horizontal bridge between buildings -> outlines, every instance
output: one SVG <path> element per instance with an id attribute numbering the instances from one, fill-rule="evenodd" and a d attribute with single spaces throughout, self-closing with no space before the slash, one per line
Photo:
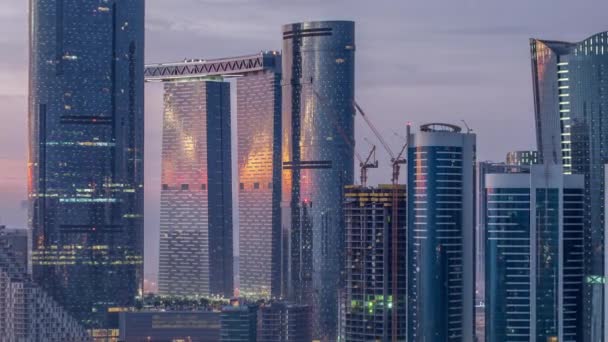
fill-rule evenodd
<path id="1" fill-rule="evenodd" d="M 164 82 L 218 76 L 237 76 L 249 73 L 261 71 L 268 69 L 280 69 L 280 53 L 275 51 L 263 52 L 253 55 L 217 59 L 201 60 L 186 60 L 182 62 L 172 63 L 151 64 L 145 66 L 144 75 L 146 82 Z"/>

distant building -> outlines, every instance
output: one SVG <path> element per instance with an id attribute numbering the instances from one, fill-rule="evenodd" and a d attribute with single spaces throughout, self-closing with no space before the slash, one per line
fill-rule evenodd
<path id="1" fill-rule="evenodd" d="M 529 172 L 487 174 L 485 183 L 486 199 L 486 238 L 485 341 L 583 341 L 583 268 L 584 178 L 577 175 L 563 175 L 561 165 L 533 165 Z"/>
<path id="2" fill-rule="evenodd" d="M 408 186 L 407 190 L 408 206 L 408 240 L 407 245 L 408 263 L 408 312 L 407 317 L 408 341 L 459 341 L 466 342 L 474 340 L 474 258 L 475 242 L 474 238 L 475 222 L 475 167 L 476 135 L 469 133 L 462 133 L 460 127 L 447 124 L 429 124 L 421 126 L 420 132 L 409 137 L 408 154 Z"/>
<path id="3" fill-rule="evenodd" d="M 226 306 L 222 309 L 221 316 L 221 342 L 256 342 L 257 336 L 258 305 L 247 305 L 249 304 L 240 305 L 238 301 L 233 300 L 230 306 Z"/>
<path id="4" fill-rule="evenodd" d="M 119 318 L 120 341 L 131 342 L 148 341 L 153 342 L 176 341 L 199 342 L 220 342 L 221 327 L 220 322 L 220 312 L 208 311 L 142 311 L 138 312 L 121 312 Z"/>
<path id="5" fill-rule="evenodd" d="M 347 186 L 345 190 L 344 212 L 346 225 L 345 299 L 344 340 L 351 342 L 364 342 L 371 341 L 388 342 L 393 341 L 393 313 L 396 309 L 396 341 L 404 341 L 406 337 L 406 304 L 407 292 L 406 283 L 407 267 L 406 190 L 405 186 L 399 186 L 397 190 L 397 213 L 394 214 L 392 185 L 381 185 L 376 188 L 356 186 Z M 398 223 L 397 237 L 393 235 L 392 223 L 396 219 Z M 393 289 L 393 272 L 396 272 L 397 289 Z M 393 255 L 393 247 L 397 247 L 397 255 Z M 393 257 L 396 257 L 397 263 L 394 268 Z"/>
<path id="6" fill-rule="evenodd" d="M 9 249 L 18 265 L 18 267 L 24 269 L 29 273 L 29 263 L 28 258 L 29 247 L 28 229 L 15 229 L 7 228 L 4 226 L 0 226 L 0 244 L 4 243 L 5 246 Z"/>
<path id="7" fill-rule="evenodd" d="M 165 108 L 163 124 L 162 173 L 159 272 L 159 294 L 174 296 L 196 296 L 219 295 L 229 297 L 233 295 L 233 257 L 231 153 L 230 94 L 229 82 L 197 79 L 193 81 L 178 81 L 165 83 Z"/>
<path id="8" fill-rule="evenodd" d="M 80 323 L 39 286 L 34 283 L 17 257 L 13 252 L 14 248 L 9 241 L 0 238 L 0 340 L 10 342 L 51 341 L 82 342 L 91 340 L 87 332 Z"/>
<path id="9" fill-rule="evenodd" d="M 337 340 L 339 309 L 338 290 L 341 286 L 344 246 L 344 225 L 342 211 L 343 187 L 354 182 L 354 153 L 352 142 L 354 138 L 355 48 L 355 23 L 350 21 L 319 21 L 283 25 L 282 94 L 282 220 L 282 225 L 290 237 L 288 279 L 290 300 L 311 306 L 313 321 L 313 338 L 332 341 Z"/>
<path id="10" fill-rule="evenodd" d="M 585 314 L 584 341 L 606 341 L 608 337 L 608 289 L 602 284 L 607 284 L 608 270 L 605 269 L 606 259 L 604 228 L 606 224 L 604 209 L 606 205 L 604 194 L 605 183 L 604 168 L 608 160 L 606 149 L 608 138 L 605 121 L 608 104 L 608 52 L 608 32 L 604 31 L 595 34 L 581 41 L 571 42 L 537 39 L 530 39 L 530 49 L 532 66 L 537 144 L 537 148 L 544 163 L 561 165 L 565 174 L 580 174 L 585 176 L 585 224 L 584 245 L 585 275 L 597 281 L 585 282 L 584 298 Z"/>
<path id="11" fill-rule="evenodd" d="M 540 159 L 538 151 L 515 151 L 507 153 L 506 158 L 506 164 L 511 165 L 532 165 L 540 163 Z"/>
<path id="12" fill-rule="evenodd" d="M 310 307 L 303 305 L 292 304 L 285 302 L 271 302 L 260 306 L 258 317 L 258 329 L 257 342 L 308 342 L 312 341 L 312 337 L 311 314 Z"/>

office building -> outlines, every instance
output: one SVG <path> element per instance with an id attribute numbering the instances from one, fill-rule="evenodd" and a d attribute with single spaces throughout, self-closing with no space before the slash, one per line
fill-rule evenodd
<path id="1" fill-rule="evenodd" d="M 257 342 L 308 342 L 312 341 L 310 308 L 305 305 L 300 305 L 276 301 L 264 304 L 260 308 L 258 314 L 258 331 Z"/>
<path id="2" fill-rule="evenodd" d="M 386 342 L 395 341 L 404 341 L 406 337 L 406 299 L 407 295 L 406 282 L 407 264 L 406 241 L 407 237 L 406 220 L 406 187 L 401 185 L 395 190 L 392 185 L 380 185 L 376 188 L 356 186 L 346 186 L 344 210 L 346 226 L 346 268 L 344 340 L 355 342 L 378 341 Z M 393 235 L 393 220 L 397 220 L 397 236 Z M 394 191 L 397 192 L 397 209 L 394 208 Z M 398 318 L 394 321 L 396 334 L 393 340 L 393 318 Z M 393 288 L 393 280 L 396 279 L 397 288 Z M 395 309 L 397 316 L 392 316 Z M 392 263 L 397 259 L 397 265 Z M 395 271 L 396 278 L 392 278 Z"/>
<path id="3" fill-rule="evenodd" d="M 518 152 L 510 152 L 507 156 L 507 161 L 517 163 L 511 164 L 502 162 L 498 163 L 488 161 L 478 162 L 477 167 L 476 199 L 477 203 L 477 220 L 475 242 L 475 282 L 476 290 L 475 295 L 476 335 L 477 341 L 485 341 L 485 278 L 486 268 L 485 255 L 486 223 L 486 208 L 487 202 L 485 188 L 485 180 L 487 174 L 498 173 L 510 173 L 514 172 L 519 173 L 529 171 L 530 166 L 527 162 L 527 158 L 523 159 L 509 158 Z M 517 164 L 518 160 L 526 160 L 523 166 Z"/>
<path id="4" fill-rule="evenodd" d="M 319 339 L 336 340 L 338 325 L 338 289 L 342 287 L 341 275 L 344 257 L 344 225 L 342 213 L 343 191 L 345 185 L 353 184 L 354 153 L 352 145 L 354 138 L 354 85 L 355 45 L 354 22 L 344 21 L 325 21 L 289 24 L 283 27 L 282 132 L 282 225 L 289 236 L 289 263 L 287 268 L 289 296 L 296 303 L 310 305 L 313 319 L 313 338 Z"/>
<path id="5" fill-rule="evenodd" d="M 233 294 L 232 182 L 231 175 L 230 87 L 227 82 L 211 80 L 164 82 L 164 99 L 165 107 L 163 127 L 161 209 L 159 271 L 159 294 L 173 296 L 196 296 L 219 295 L 229 297 Z"/>
<path id="6" fill-rule="evenodd" d="M 486 193 L 486 282 L 485 341 L 583 341 L 582 291 L 583 287 L 583 242 L 584 178 L 578 175 L 564 175 L 560 165 L 536 165 L 522 172 L 490 173 L 486 175 L 485 189 Z"/>
<path id="7" fill-rule="evenodd" d="M 246 72 L 236 80 L 236 89 L 239 190 L 238 194 L 239 214 L 239 295 L 244 297 L 259 298 L 281 297 L 281 233 L 280 200 L 281 189 L 280 185 L 281 169 L 281 54 L 274 52 L 264 54 L 265 66 L 262 70 Z"/>
<path id="8" fill-rule="evenodd" d="M 22 263 L 20 252 L 11 241 L 5 238 L 4 232 L 0 231 L 0 340 L 9 342 L 16 341 L 54 341 L 81 342 L 90 340 L 88 333 L 79 322 L 65 310 L 39 286 L 34 283 Z"/>
<path id="9" fill-rule="evenodd" d="M 30 270 L 29 269 L 29 264 L 28 260 L 29 246 L 28 230 L 24 229 L 16 229 L 8 228 L 4 226 L 0 226 L 0 244 L 3 244 L 9 249 L 18 265 L 18 267 L 26 271 Z"/>
<path id="10" fill-rule="evenodd" d="M 239 300 L 232 300 L 230 305 L 223 308 L 221 312 L 221 342 L 257 342 L 258 311 L 258 305 L 242 304 L 237 301 Z"/>
<path id="11" fill-rule="evenodd" d="M 604 146 L 608 143 L 604 121 L 604 109 L 608 104 L 608 89 L 604 85 L 608 77 L 608 32 L 601 32 L 579 42 L 567 42 L 531 39 L 531 53 L 537 142 L 541 160 L 545 163 L 562 165 L 565 174 L 580 174 L 585 176 L 585 226 L 584 243 L 585 275 L 594 281 L 586 282 L 584 291 L 585 321 L 585 341 L 605 341 L 607 334 L 604 330 L 608 328 L 608 312 L 604 313 L 603 303 L 607 302 L 603 285 L 605 281 L 604 266 L 604 224 L 604 166 L 608 161 Z"/>
<path id="12" fill-rule="evenodd" d="M 407 341 L 474 341 L 474 286 L 475 172 L 475 134 L 461 132 L 460 127 L 446 124 L 428 124 L 421 126 L 419 133 L 411 135 L 408 142 L 408 183 L 407 196 L 408 200 L 407 284 L 408 292 Z"/>
<path id="13" fill-rule="evenodd" d="M 30 2 L 29 139 L 28 183 L 29 195 L 29 224 L 33 234 L 32 255 L 33 276 L 36 282 L 72 314 L 90 328 L 111 326 L 107 316 L 108 308 L 132 306 L 143 285 L 143 247 L 144 91 L 144 0 L 104 2 L 89 0 L 70 2 L 59 0 L 34 0 Z"/>
<path id="14" fill-rule="evenodd" d="M 220 324 L 220 313 L 216 311 L 139 311 L 137 312 L 121 312 L 119 316 L 119 324 L 120 336 L 119 340 L 128 342 L 133 341 L 178 341 L 201 342 L 220 342 L 221 327 Z"/>

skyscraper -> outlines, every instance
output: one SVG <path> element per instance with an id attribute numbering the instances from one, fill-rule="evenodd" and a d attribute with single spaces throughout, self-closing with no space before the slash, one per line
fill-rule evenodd
<path id="1" fill-rule="evenodd" d="M 267 60 L 265 69 L 246 73 L 237 79 L 237 126 L 239 189 L 239 259 L 240 295 L 267 298 L 281 296 L 281 218 L 280 214 L 281 138 L 281 55 L 277 53 L 269 53 L 263 57 Z"/>
<path id="2" fill-rule="evenodd" d="M 226 306 L 222 309 L 220 321 L 221 325 L 221 342 L 257 342 L 258 311 L 258 305 L 240 304 L 237 300 L 232 300 L 230 306 Z"/>
<path id="3" fill-rule="evenodd" d="M 356 186 L 348 186 L 345 195 L 344 213 L 346 222 L 345 303 L 345 341 L 354 342 L 380 341 L 385 342 L 406 340 L 406 300 L 407 296 L 406 281 L 407 264 L 406 243 L 407 238 L 406 221 L 406 190 L 404 185 L 397 189 L 398 207 L 393 209 L 393 185 L 380 185 L 376 188 Z M 397 309 L 397 336 L 393 340 L 392 311 Z M 397 239 L 398 266 L 393 267 L 393 239 Z M 395 238 L 392 233 L 392 221 L 395 217 L 398 222 L 398 234 Z M 392 275 L 393 270 L 397 271 L 397 289 L 393 293 Z M 398 210 L 397 214 L 393 216 L 393 210 Z M 392 297 L 395 292 L 397 297 Z"/>
<path id="4" fill-rule="evenodd" d="M 586 282 L 584 292 L 585 318 L 585 340 L 594 342 L 606 340 L 604 329 L 608 329 L 604 322 L 607 313 L 603 313 L 602 303 L 607 299 L 603 285 L 606 279 L 604 272 L 604 200 L 604 164 L 608 162 L 607 146 L 608 142 L 604 109 L 608 104 L 608 89 L 604 85 L 608 79 L 608 32 L 602 32 L 576 43 L 531 39 L 531 53 L 538 149 L 544 162 L 562 165 L 565 174 L 580 174 L 585 176 L 585 231 L 584 235 L 585 275 L 594 281 Z"/>
<path id="5" fill-rule="evenodd" d="M 563 175 L 561 165 L 536 165 L 518 172 L 502 173 L 490 173 L 486 175 L 485 187 L 487 203 L 485 212 L 486 220 L 486 328 L 485 341 L 582 341 L 583 324 L 582 309 L 583 261 L 581 257 L 583 249 L 584 178 L 578 175 Z"/>
<path id="6" fill-rule="evenodd" d="M 283 27 L 283 39 L 282 124 L 283 128 L 282 155 L 282 226 L 290 235 L 289 288 L 290 297 L 299 303 L 311 305 L 313 312 L 313 338 L 325 338 L 332 341 L 336 339 L 338 320 L 338 290 L 341 284 L 344 244 L 344 224 L 342 214 L 343 192 L 344 186 L 353 183 L 354 151 L 348 141 L 354 141 L 354 63 L 355 51 L 354 22 L 344 21 L 326 21 L 290 24 Z"/>
<path id="7" fill-rule="evenodd" d="M 408 142 L 408 187 L 407 191 L 408 205 L 408 240 L 407 244 L 408 264 L 408 341 L 474 341 L 474 250 L 475 204 L 475 166 L 476 136 L 471 133 L 462 133 L 460 127 L 446 124 L 427 124 L 420 127 L 420 132 L 411 136 Z"/>
<path id="8" fill-rule="evenodd" d="M 33 232 L 32 257 L 34 279 L 75 317 L 90 328 L 110 326 L 107 317 L 108 307 L 131 307 L 143 285 L 143 195 L 144 119 L 143 115 L 144 27 L 144 0 L 101 2 L 97 0 L 66 1 L 62 0 L 31 0 L 30 5 L 30 59 L 28 184 L 30 201 L 29 224 Z"/>
<path id="9" fill-rule="evenodd" d="M 230 86 L 228 82 L 209 80 L 182 81 L 165 83 L 165 110 L 163 123 L 162 174 L 159 273 L 159 292 L 164 295 L 196 296 L 201 295 L 221 295 L 229 297 L 233 295 L 233 263 L 231 153 Z"/>

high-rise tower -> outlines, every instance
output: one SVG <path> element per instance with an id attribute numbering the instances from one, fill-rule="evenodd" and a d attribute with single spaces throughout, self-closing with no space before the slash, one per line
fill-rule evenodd
<path id="1" fill-rule="evenodd" d="M 143 195 L 144 119 L 143 115 L 144 83 L 144 0 L 112 1 L 83 0 L 79 1 L 53 0 L 31 0 L 30 5 L 30 64 L 28 184 L 30 201 L 29 222 L 33 234 L 32 261 L 34 279 L 76 318 L 91 328 L 108 326 L 108 307 L 132 307 L 143 285 Z"/>
<path id="2" fill-rule="evenodd" d="M 565 174 L 582 174 L 585 178 L 585 218 L 584 247 L 585 274 L 590 281 L 586 281 L 584 290 L 585 320 L 585 340 L 594 342 L 606 340 L 605 331 L 608 327 L 604 322 L 608 313 L 604 312 L 603 305 L 607 297 L 605 291 L 606 275 L 604 271 L 605 258 L 604 243 L 605 206 L 604 191 L 604 166 L 608 161 L 608 122 L 605 111 L 608 106 L 608 88 L 604 86 L 608 79 L 608 32 L 602 32 L 576 43 L 531 39 L 531 53 L 538 149 L 544 162 L 561 165 Z"/>
<path id="3" fill-rule="evenodd" d="M 278 52 L 264 54 L 265 68 L 261 70 L 248 72 L 236 80 L 238 163 L 239 187 L 238 199 L 239 207 L 239 261 L 240 295 L 267 298 L 272 297 L 277 298 L 281 296 L 281 233 L 280 211 L 281 189 L 280 184 L 281 172 L 281 56 Z"/>
<path id="4" fill-rule="evenodd" d="M 485 189 L 485 210 L 486 282 L 485 341 L 582 341 L 583 318 L 582 313 L 583 261 L 581 257 L 583 250 L 583 217 L 584 181 L 581 175 L 563 175 L 561 167 L 557 165 L 535 165 L 518 171 L 511 169 L 486 174 Z"/>
<path id="5" fill-rule="evenodd" d="M 283 64 L 282 99 L 283 103 L 282 204 L 283 227 L 290 235 L 289 286 L 290 297 L 298 302 L 311 305 L 313 312 L 313 338 L 336 339 L 338 320 L 338 289 L 341 285 L 344 244 L 344 224 L 342 215 L 343 187 L 353 183 L 354 150 L 347 140 L 354 141 L 354 62 L 355 52 L 354 21 L 326 21 L 291 24 L 283 26 Z"/>
<path id="6" fill-rule="evenodd" d="M 163 124 L 163 160 L 161 200 L 161 226 L 159 266 L 159 292 L 164 295 L 196 296 L 221 295 L 229 297 L 233 295 L 233 266 L 231 150 L 230 99 L 230 86 L 227 81 L 194 81 L 165 82 L 165 110 Z"/>
<path id="7" fill-rule="evenodd" d="M 407 191 L 408 205 L 408 240 L 407 244 L 408 264 L 407 286 L 408 290 L 408 342 L 429 341 L 474 341 L 474 238 L 475 216 L 475 164 L 476 138 L 474 134 L 461 132 L 460 127 L 446 124 L 428 124 L 421 126 L 420 132 L 410 136 L 408 150 L 408 187 Z"/>

